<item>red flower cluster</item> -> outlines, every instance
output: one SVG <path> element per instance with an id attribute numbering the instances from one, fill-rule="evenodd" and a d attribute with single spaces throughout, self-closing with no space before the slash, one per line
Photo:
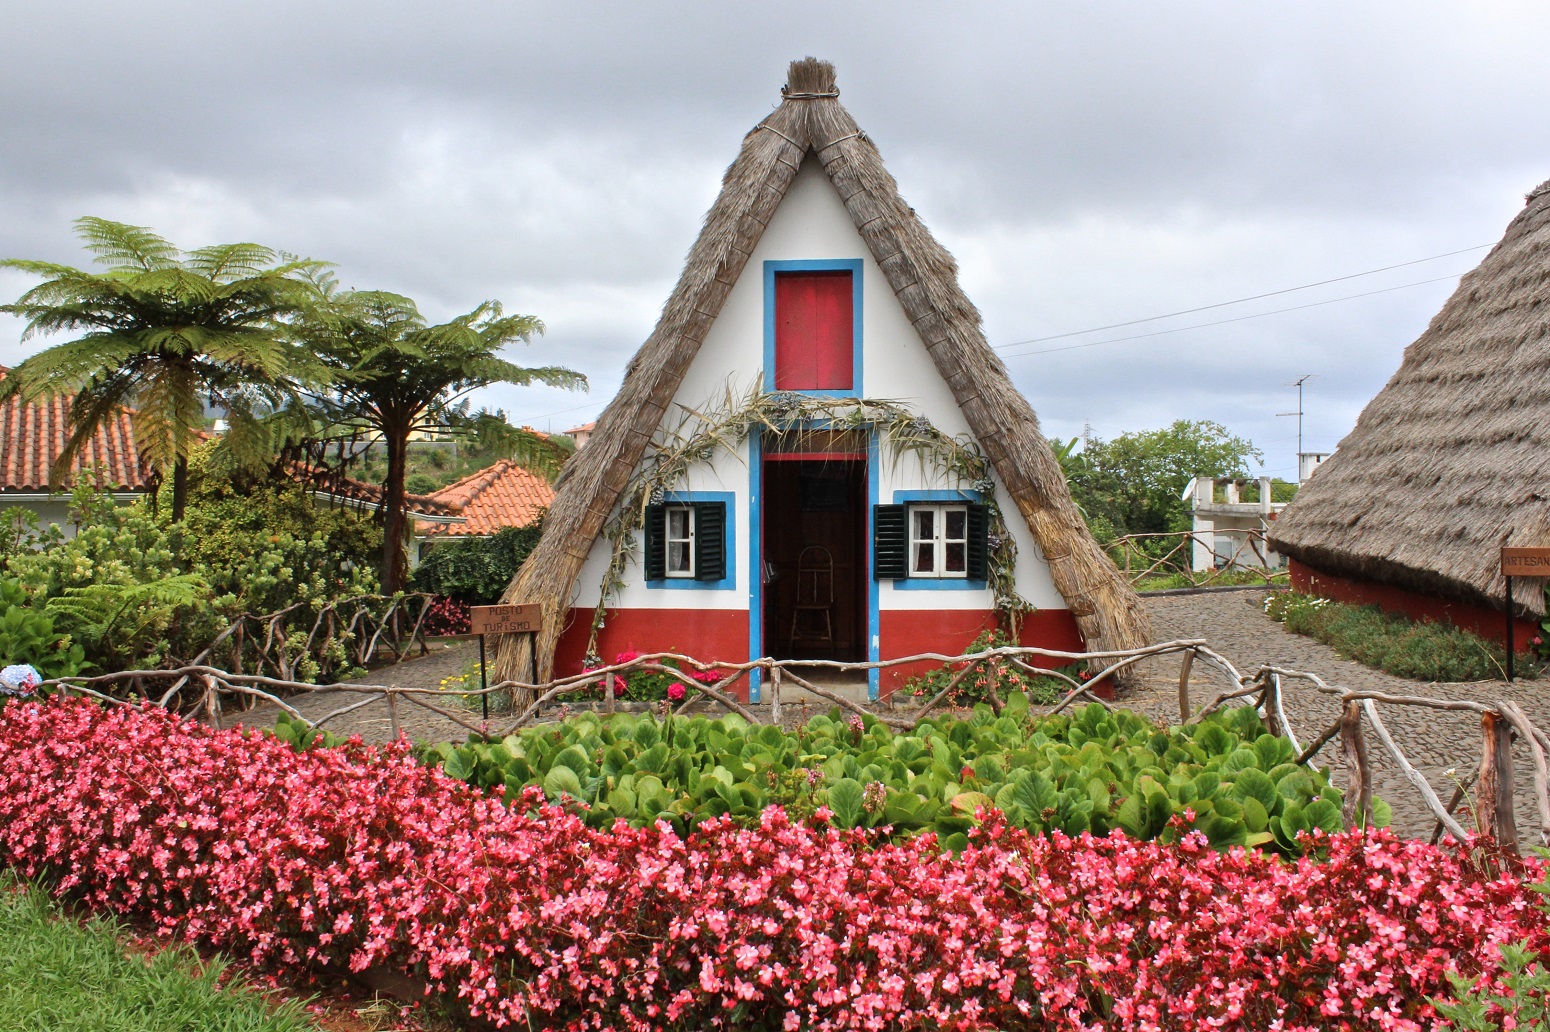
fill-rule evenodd
<path id="1" fill-rule="evenodd" d="M 470 604 L 450 597 L 438 596 L 431 602 L 422 624 L 422 632 L 429 636 L 444 636 L 468 634 L 470 630 Z"/>
<path id="2" fill-rule="evenodd" d="M 896 845 L 822 826 L 794 826 L 775 808 L 754 829 L 714 820 L 685 842 L 665 827 L 598 832 L 532 794 L 511 807 L 414 763 L 406 747 L 318 749 L 300 753 L 266 735 L 216 731 L 151 710 L 103 709 L 86 701 L 15 702 L 0 711 L 0 861 L 103 909 L 150 919 L 160 930 L 296 971 L 380 967 L 416 972 L 494 1025 L 577 1029 L 736 1028 L 833 1029 L 1417 1029 L 1434 1023 L 1427 996 L 1446 992 L 1445 970 L 1494 971 L 1497 944 L 1526 937 L 1542 948 L 1550 938 L 1527 881 L 1483 875 L 1462 852 L 1373 834 L 1330 837 L 1324 859 L 1291 863 L 1258 853 L 1216 853 L 1195 833 L 1176 843 L 1034 836 L 1007 828 L 993 812 L 963 854 L 938 854 L 928 836 Z"/>

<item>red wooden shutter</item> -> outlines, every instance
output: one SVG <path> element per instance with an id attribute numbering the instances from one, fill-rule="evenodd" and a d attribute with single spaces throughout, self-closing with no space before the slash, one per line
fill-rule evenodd
<path id="1" fill-rule="evenodd" d="M 848 390 L 854 388 L 854 339 L 853 278 L 850 270 L 777 273 L 775 279 L 775 387 L 779 390 Z"/>

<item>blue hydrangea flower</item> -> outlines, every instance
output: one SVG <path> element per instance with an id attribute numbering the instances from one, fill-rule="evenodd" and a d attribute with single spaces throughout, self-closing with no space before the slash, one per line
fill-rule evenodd
<path id="1" fill-rule="evenodd" d="M 30 695 L 42 680 L 40 673 L 29 664 L 14 664 L 0 669 L 0 694 L 25 696 Z"/>

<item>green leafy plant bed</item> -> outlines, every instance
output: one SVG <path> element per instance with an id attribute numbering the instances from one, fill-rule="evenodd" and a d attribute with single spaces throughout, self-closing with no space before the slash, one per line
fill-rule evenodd
<path id="1" fill-rule="evenodd" d="M 603 829 L 620 819 L 637 826 L 666 820 L 681 834 L 723 813 L 753 826 L 767 805 L 780 804 L 793 816 L 806 817 L 825 807 L 839 827 L 892 828 L 895 838 L 934 831 L 947 849 L 964 849 L 968 833 L 992 807 L 1003 811 L 1013 825 L 1037 831 L 1105 834 L 1118 827 L 1137 839 L 1168 838 L 1193 825 L 1220 848 L 1248 844 L 1294 856 L 1302 851 L 1297 834 L 1312 829 L 1341 830 L 1340 794 L 1323 772 L 1296 765 L 1289 741 L 1268 734 L 1251 708 L 1230 709 L 1189 727 L 1161 728 L 1128 711 L 1110 713 L 1096 703 L 1070 716 L 1035 717 L 1021 694 L 1013 695 L 999 718 L 982 703 L 968 719 L 944 718 L 901 733 L 874 719 L 842 718 L 838 709 L 792 732 L 727 716 L 720 719 L 586 714 L 495 740 L 425 747 L 420 757 L 458 779 L 517 798 L 526 786 L 540 786 L 551 800 L 586 804 L 585 820 Z M 1388 806 L 1375 802 L 1379 823 L 1387 824 Z"/>
<path id="2" fill-rule="evenodd" d="M 1357 606 L 1293 592 L 1279 592 L 1267 597 L 1263 605 L 1266 614 L 1283 624 L 1288 631 L 1305 635 L 1330 646 L 1343 656 L 1397 676 L 1432 682 L 1461 682 L 1505 678 L 1505 653 L 1499 645 L 1451 625 L 1415 621 L 1385 613 L 1376 606 Z M 1539 676 L 1541 664 L 1523 656 L 1516 669 L 1521 676 Z"/>

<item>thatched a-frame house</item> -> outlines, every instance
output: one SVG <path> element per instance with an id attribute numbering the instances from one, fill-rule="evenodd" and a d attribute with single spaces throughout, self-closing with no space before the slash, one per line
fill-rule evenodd
<path id="1" fill-rule="evenodd" d="M 588 655 L 675 648 L 705 659 L 742 661 L 761 656 L 874 660 L 931 651 L 956 653 L 986 627 L 1016 622 L 1023 643 L 1103 649 L 1142 645 L 1150 633 L 1140 602 L 1088 534 L 1033 412 L 983 338 L 979 314 L 958 286 L 955 263 L 901 198 L 875 146 L 840 104 L 832 65 L 809 58 L 792 64 L 781 104 L 746 136 L 654 332 L 629 364 L 623 385 L 559 480 L 542 540 L 505 596 L 507 601 L 543 604 L 546 619 L 538 656 L 540 676 L 577 669 Z M 497 651 L 501 675 L 525 671 L 525 642 L 509 637 Z M 1018 621 L 1005 618 L 1024 600 L 1035 608 Z M 873 677 L 873 693 L 895 685 Z"/>
<path id="2" fill-rule="evenodd" d="M 1547 181 L 1528 196 L 1526 205 L 1482 263 L 1465 277 L 1424 333 L 1406 349 L 1400 368 L 1363 411 L 1356 426 L 1278 518 L 1269 534 L 1272 547 L 1291 558 L 1294 587 L 1339 599 L 1368 603 L 1501 636 L 1504 630 L 1505 586 L 1498 563 L 1501 546 L 1550 545 L 1550 350 L 1550 185 Z M 1514 583 L 1521 616 L 1543 617 L 1545 606 L 1540 580 Z M 1536 628 L 1528 623 L 1516 640 L 1525 644 Z"/>

